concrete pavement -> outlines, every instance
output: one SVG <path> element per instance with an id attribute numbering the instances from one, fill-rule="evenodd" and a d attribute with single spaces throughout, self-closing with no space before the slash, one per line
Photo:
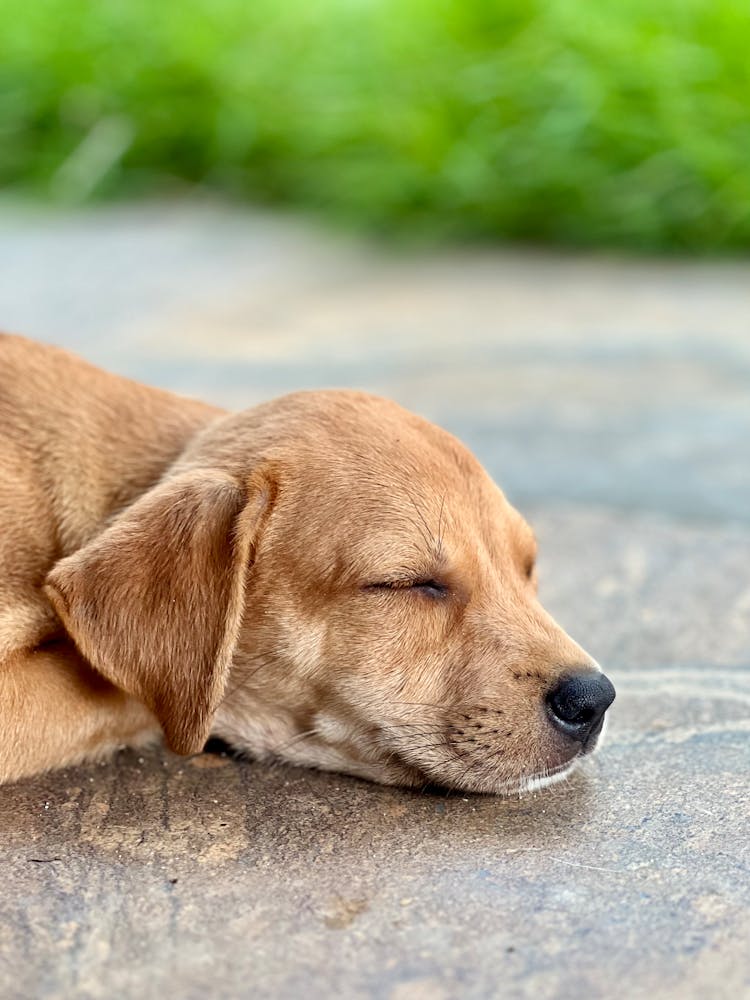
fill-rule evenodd
<path id="1" fill-rule="evenodd" d="M 238 407 L 292 388 L 347 383 L 387 393 L 457 432 L 477 453 L 536 527 L 541 543 L 542 599 L 570 632 L 600 660 L 619 688 L 606 746 L 588 768 L 563 785 L 519 800 L 416 794 L 342 778 L 203 755 L 187 761 L 162 752 L 121 754 L 109 765 L 77 768 L 0 790 L 0 995 L 4 997 L 372 997 L 387 1000 L 504 997 L 738 998 L 750 993 L 750 270 L 745 263 L 638 262 L 504 250 L 397 256 L 319 233 L 293 221 L 213 206 L 153 205 L 57 216 L 11 205 L 0 208 L 0 325 L 69 346 L 97 363 L 155 383 Z"/>

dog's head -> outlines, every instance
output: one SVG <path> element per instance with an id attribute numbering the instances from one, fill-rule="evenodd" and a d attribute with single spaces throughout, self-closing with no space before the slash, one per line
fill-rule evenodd
<path id="1" fill-rule="evenodd" d="M 58 563 L 48 578 L 48 593 L 72 638 L 99 672 L 148 703 L 161 722 L 172 748 L 193 753 L 213 731 L 240 749 L 398 784 L 436 783 L 469 790 L 501 792 L 540 786 L 566 773 L 575 761 L 594 749 L 614 690 L 593 661 L 558 627 L 536 600 L 534 534 L 469 452 L 454 437 L 388 401 L 355 392 L 300 393 L 217 421 L 199 435 L 167 478 L 131 506 L 85 548 Z"/>

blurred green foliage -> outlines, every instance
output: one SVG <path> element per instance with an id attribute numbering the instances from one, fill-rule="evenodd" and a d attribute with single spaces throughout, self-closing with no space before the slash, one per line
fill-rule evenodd
<path id="1" fill-rule="evenodd" d="M 384 233 L 436 238 L 498 237 L 649 249 L 727 250 L 750 246 L 750 3 L 721 0 L 384 0 L 6 0 L 0 8 L 0 183 L 70 200 L 167 190 L 179 181 L 239 196 L 306 207 Z"/>

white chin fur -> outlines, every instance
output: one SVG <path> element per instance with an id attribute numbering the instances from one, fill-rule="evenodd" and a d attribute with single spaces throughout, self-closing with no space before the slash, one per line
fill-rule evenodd
<path id="1" fill-rule="evenodd" d="M 546 774 L 534 775 L 520 779 L 518 791 L 521 793 L 537 791 L 548 787 L 566 779 L 576 767 L 579 762 L 579 758 L 576 758 L 562 769 Z"/>

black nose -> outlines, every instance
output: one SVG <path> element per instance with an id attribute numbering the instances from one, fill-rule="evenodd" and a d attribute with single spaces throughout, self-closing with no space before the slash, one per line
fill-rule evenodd
<path id="1" fill-rule="evenodd" d="M 572 674 L 562 679 L 546 698 L 551 719 L 556 728 L 574 740 L 584 743 L 596 732 L 600 731 L 605 712 L 615 699 L 615 689 L 607 677 L 600 673 L 588 671 Z"/>

